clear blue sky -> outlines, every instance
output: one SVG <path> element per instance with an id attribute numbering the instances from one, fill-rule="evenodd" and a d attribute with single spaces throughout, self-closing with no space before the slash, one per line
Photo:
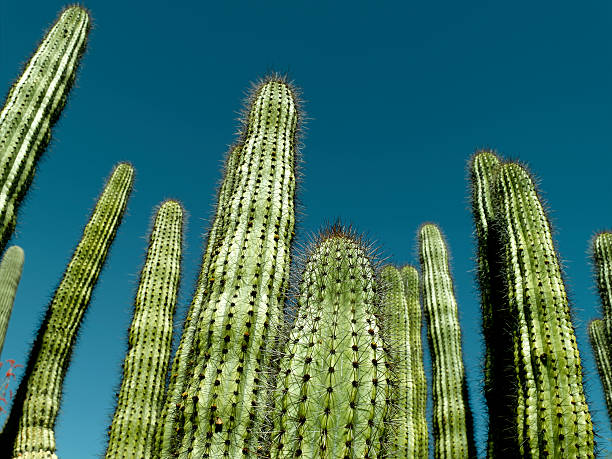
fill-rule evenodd
<path id="1" fill-rule="evenodd" d="M 464 352 L 479 449 L 484 446 L 486 413 L 481 388 L 483 354 L 478 297 L 474 280 L 474 250 L 465 163 L 476 148 L 489 147 L 530 164 L 548 202 L 575 312 L 578 342 L 586 374 L 586 388 L 601 447 L 612 451 L 612 436 L 585 328 L 599 308 L 587 252 L 588 242 L 595 231 L 612 227 L 612 4 L 608 1 L 474 2 L 241 2 L 117 2 L 86 0 L 95 22 L 75 87 L 20 214 L 14 242 L 24 248 L 26 261 L 2 357 L 25 363 L 29 346 L 107 176 L 117 161 L 130 160 L 138 173 L 128 209 L 85 319 L 65 383 L 62 409 L 57 424 L 58 455 L 64 459 L 94 458 L 102 454 L 114 405 L 113 392 L 118 387 L 136 283 L 146 247 L 152 208 L 168 196 L 180 199 L 189 213 L 178 321 L 188 306 L 220 175 L 221 160 L 238 126 L 236 119 L 248 84 L 272 70 L 287 72 L 303 92 L 307 128 L 303 136 L 300 241 L 326 221 L 340 217 L 374 239 L 393 263 L 416 263 L 416 230 L 423 221 L 437 221 L 448 238 L 463 333 Z M 64 3 L 58 0 L 1 2 L 0 11 L 0 80 L 5 92 Z"/>

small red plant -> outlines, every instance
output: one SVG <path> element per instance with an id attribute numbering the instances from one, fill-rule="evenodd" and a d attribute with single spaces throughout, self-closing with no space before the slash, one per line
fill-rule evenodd
<path id="1" fill-rule="evenodd" d="M 0 362 L 0 369 L 4 364 L 8 362 L 9 366 L 4 375 L 4 379 L 2 381 L 0 385 L 0 416 L 2 416 L 6 411 L 5 407 L 9 404 L 10 401 L 13 396 L 13 391 L 9 387 L 12 380 L 16 379 L 16 375 L 14 370 L 23 366 L 24 365 L 16 364 L 14 359 L 7 359 L 6 362 Z M 7 396 L 7 390 L 8 392 L 8 399 Z"/>

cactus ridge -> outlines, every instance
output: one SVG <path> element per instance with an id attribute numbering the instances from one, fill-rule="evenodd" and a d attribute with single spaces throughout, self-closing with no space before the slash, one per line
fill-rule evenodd
<path id="1" fill-rule="evenodd" d="M 106 458 L 135 457 L 152 457 L 153 439 L 162 407 L 166 375 L 172 342 L 173 318 L 179 289 L 183 223 L 183 209 L 179 202 L 169 199 L 158 208 L 149 240 L 149 245 L 135 300 L 134 313 L 129 332 L 127 352 L 123 367 L 123 376 L 114 417 L 110 428 Z"/>
<path id="2" fill-rule="evenodd" d="M 361 243 L 362 238 L 338 224 L 322 230 L 306 254 L 306 261 L 299 289 L 294 321 L 288 333 L 274 395 L 273 428 L 269 449 L 272 458 L 287 457 L 325 458 L 348 457 L 381 457 L 381 439 L 384 431 L 387 406 L 389 369 L 377 315 L 380 311 L 380 298 L 377 289 L 374 265 L 369 257 L 370 247 Z"/>
<path id="3" fill-rule="evenodd" d="M 515 378 L 517 386 L 515 418 L 517 422 L 515 451 L 522 456 L 593 457 L 593 428 L 582 385 L 582 369 L 572 322 L 570 309 L 561 274 L 561 270 L 553 243 L 549 223 L 532 180 L 525 168 L 515 163 L 505 163 L 499 168 L 494 185 L 495 230 L 498 234 L 503 248 L 505 294 L 510 311 L 517 323 L 513 329 Z"/>
<path id="4" fill-rule="evenodd" d="M 605 325 L 607 336 L 611 343 L 611 354 L 612 352 L 612 232 L 603 231 L 594 237 L 592 245 L 593 263 L 595 270 L 596 283 L 600 296 L 602 307 L 603 320 Z"/>
<path id="5" fill-rule="evenodd" d="M 11 246 L 6 251 L 0 264 L 0 354 L 2 350 L 7 329 L 13 306 L 16 293 L 22 272 L 24 260 L 24 252 L 22 248 L 18 246 Z"/>
<path id="6" fill-rule="evenodd" d="M 290 244 L 293 236 L 295 179 L 294 170 L 298 108 L 290 86 L 283 81 L 272 78 L 258 87 L 251 104 L 246 131 L 227 163 L 234 163 L 235 170 L 226 177 L 220 191 L 217 214 L 211 230 L 216 239 L 209 238 L 197 287 L 174 365 L 161 440 L 162 457 L 216 457 L 224 454 L 235 457 L 247 452 L 256 415 L 268 334 L 280 320 L 289 276 Z M 227 179 L 232 180 L 234 184 L 224 188 Z"/>
<path id="7" fill-rule="evenodd" d="M 79 61 L 84 52 L 91 23 L 88 12 L 84 8 L 77 6 L 70 6 L 63 10 L 26 65 L 22 74 L 10 89 L 3 108 L 0 112 L 0 252 L 2 252 L 15 227 L 17 210 L 33 179 L 36 162 L 49 143 L 52 125 L 56 122 L 64 106 L 70 89 L 74 80 Z"/>
<path id="8" fill-rule="evenodd" d="M 14 456 L 27 457 L 55 457 L 55 440 L 54 427 L 60 404 L 63 382 L 70 360 L 77 333 L 108 252 L 122 218 L 133 183 L 133 168 L 128 163 L 121 163 L 115 167 L 101 195 L 83 232 L 83 236 L 72 257 L 49 306 L 32 348 L 21 382 L 16 393 L 12 409 L 0 437 L 0 451 L 13 451 Z"/>
<path id="9" fill-rule="evenodd" d="M 588 326 L 588 333 L 602 385 L 610 422 L 612 423 L 612 361 L 609 354 L 609 341 L 607 336 L 604 322 L 600 319 L 593 319 Z"/>

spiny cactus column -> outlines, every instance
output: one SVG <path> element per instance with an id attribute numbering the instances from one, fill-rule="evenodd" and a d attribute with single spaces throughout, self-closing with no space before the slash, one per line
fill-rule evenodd
<path id="1" fill-rule="evenodd" d="M 79 60 L 84 51 L 90 26 L 90 19 L 86 10 L 78 6 L 70 6 L 62 11 L 59 17 L 27 64 L 22 74 L 12 87 L 7 97 L 4 107 L 0 113 L 0 254 L 15 229 L 17 209 L 34 177 L 36 162 L 48 145 L 51 134 L 51 127 L 58 118 L 65 104 L 68 93 L 74 80 Z"/>
<path id="2" fill-rule="evenodd" d="M 388 387 L 388 369 L 376 314 L 379 307 L 374 274 L 367 248 L 358 238 L 335 225 L 319 237 L 308 257 L 299 290 L 297 316 L 292 328 L 280 366 L 273 416 L 274 426 L 270 448 L 271 458 L 372 458 L 381 456 L 380 437 L 383 431 Z"/>
<path id="3" fill-rule="evenodd" d="M 471 413 L 467 393 L 467 385 L 461 347 L 461 332 L 458 317 L 458 311 L 448 261 L 447 249 L 439 229 L 434 224 L 425 224 L 419 230 L 420 257 L 423 279 L 423 294 L 424 308 L 428 324 L 428 336 L 432 361 L 434 457 L 441 458 L 476 457 Z"/>
<path id="4" fill-rule="evenodd" d="M 601 232 L 593 239 L 593 261 L 595 269 L 597 287 L 601 298 L 603 317 L 607 336 L 610 342 L 610 357 L 612 361 L 612 232 Z"/>
<path id="5" fill-rule="evenodd" d="M 506 291 L 498 293 L 506 296 L 514 322 L 511 326 L 514 340 L 514 361 L 517 386 L 515 418 L 517 422 L 515 456 L 528 457 L 593 457 L 593 427 L 583 391 L 581 363 L 571 320 L 569 305 L 551 235 L 549 224 L 531 179 L 525 169 L 515 163 L 506 163 L 499 168 L 494 185 L 496 227 L 501 233 Z"/>
<path id="6" fill-rule="evenodd" d="M 182 206 L 177 202 L 170 200 L 163 203 L 158 210 L 151 235 L 146 260 L 142 270 L 135 302 L 134 315 L 129 332 L 129 348 L 124 362 L 122 383 L 112 424 L 110 428 L 106 458 L 153 458 L 153 440 L 161 412 L 172 341 L 173 319 L 179 289 L 183 214 Z"/>
<path id="7" fill-rule="evenodd" d="M 22 380 L 16 394 L 12 410 L 0 437 L 0 451 L 13 451 L 14 457 L 29 458 L 54 458 L 55 445 L 54 426 L 60 403 L 63 382 L 79 327 L 96 283 L 124 212 L 133 181 L 133 167 L 123 162 L 115 168 L 84 230 L 82 238 L 77 247 L 50 304 L 33 346 Z"/>
<path id="8" fill-rule="evenodd" d="M 12 310 L 17 289 L 21 277 L 24 260 L 24 252 L 22 248 L 18 246 L 11 246 L 5 253 L 0 266 L 0 354 L 2 350 Z"/>
<path id="9" fill-rule="evenodd" d="M 395 377 L 392 385 L 390 399 L 394 408 L 389 414 L 392 427 L 385 441 L 388 445 L 387 456 L 399 459 L 420 457 L 427 458 L 428 447 L 427 430 L 422 431 L 422 424 L 426 423 L 425 412 L 425 399 L 417 400 L 417 385 L 421 386 L 426 382 L 418 378 L 424 378 L 423 367 L 421 362 L 419 375 L 412 367 L 414 354 L 420 353 L 413 340 L 416 328 L 420 331 L 420 321 L 416 327 L 414 313 L 414 288 L 412 289 L 410 297 L 411 303 L 409 308 L 408 302 L 409 296 L 400 270 L 393 266 L 389 265 L 384 267 L 381 273 L 381 284 L 383 291 L 383 303 L 387 317 L 386 326 L 388 339 L 393 350 L 391 359 L 394 369 Z M 418 277 L 414 278 L 413 272 L 407 270 L 412 267 L 404 268 L 411 287 L 418 288 Z M 418 290 L 416 290 L 417 307 L 421 309 L 418 300 Z M 416 270 L 412 269 L 416 275 Z"/>
<path id="10" fill-rule="evenodd" d="M 610 347 L 608 338 L 606 335 L 605 325 L 603 321 L 599 319 L 592 320 L 588 327 L 588 332 L 591 344 L 593 349 L 598 371 L 602 385 L 610 422 L 612 423 L 612 362 L 610 359 Z"/>
<path id="11" fill-rule="evenodd" d="M 264 376 L 263 372 L 271 330 L 278 328 L 288 281 L 291 242 L 294 226 L 295 159 L 298 110 L 294 90 L 282 79 L 272 78 L 257 86 L 253 97 L 243 137 L 227 162 L 234 172 L 227 172 L 225 179 L 231 181 L 231 186 L 222 185 L 216 217 L 210 235 L 195 295 L 185 324 L 180 346 L 173 366 L 161 440 L 161 457 L 237 457 L 249 453 L 260 390 Z"/>

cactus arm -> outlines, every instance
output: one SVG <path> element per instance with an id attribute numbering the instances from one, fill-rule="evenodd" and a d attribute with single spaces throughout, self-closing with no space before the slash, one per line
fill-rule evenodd
<path id="1" fill-rule="evenodd" d="M 591 321 L 588 327 L 588 331 L 589 337 L 595 358 L 599 375 L 602 385 L 608 413 L 608 417 L 612 425 L 612 362 L 609 357 L 610 352 L 608 338 L 606 335 L 605 323 L 601 319 L 596 319 Z"/>
<path id="2" fill-rule="evenodd" d="M 128 340 L 129 346 L 123 368 L 123 377 L 114 416 L 110 430 L 106 458 L 139 457 L 145 458 L 153 456 L 153 438 L 160 414 L 163 400 L 165 381 L 172 341 L 173 319 L 179 289 L 183 214 L 182 207 L 177 201 L 164 201 L 157 212 L 144 265 L 140 277 L 140 281 L 135 300 L 135 309 Z"/>
<path id="3" fill-rule="evenodd" d="M 423 302 L 428 324 L 428 334 L 432 358 L 433 408 L 434 457 L 475 457 L 472 420 L 467 397 L 467 385 L 461 347 L 461 332 L 458 317 L 458 313 L 448 261 L 447 249 L 439 230 L 435 225 L 427 224 L 422 226 L 419 233 L 420 245 L 420 256 L 423 279 Z"/>
<path id="4" fill-rule="evenodd" d="M 18 285 L 21 277 L 24 260 L 24 252 L 22 248 L 18 246 L 12 246 L 7 249 L 0 264 L 0 354 L 2 350 L 6 333 L 14 302 Z"/>
<path id="5" fill-rule="evenodd" d="M 115 168 L 84 230 L 83 235 L 71 259 L 47 311 L 45 318 L 36 338 L 21 382 L 16 394 L 12 410 L 0 438 L 1 451 L 13 450 L 14 456 L 27 457 L 55 457 L 55 442 L 54 425 L 59 409 L 62 387 L 79 326 L 88 305 L 91 295 L 124 212 L 133 181 L 133 168 L 128 164 L 122 163 Z"/>
<path id="6" fill-rule="evenodd" d="M 0 116 L 0 252 L 2 252 L 15 227 L 17 209 L 33 178 L 36 162 L 49 142 L 51 127 L 59 116 L 75 77 L 80 57 L 84 52 L 91 21 L 86 10 L 78 6 L 70 6 L 62 11 L 59 17 L 27 64 L 22 74 L 10 90 Z"/>
<path id="7" fill-rule="evenodd" d="M 601 232 L 595 237 L 592 248 L 593 254 L 593 259 L 596 275 L 596 281 L 601 300 L 603 316 L 607 336 L 610 341 L 610 353 L 609 358 L 612 359 L 612 232 Z"/>

